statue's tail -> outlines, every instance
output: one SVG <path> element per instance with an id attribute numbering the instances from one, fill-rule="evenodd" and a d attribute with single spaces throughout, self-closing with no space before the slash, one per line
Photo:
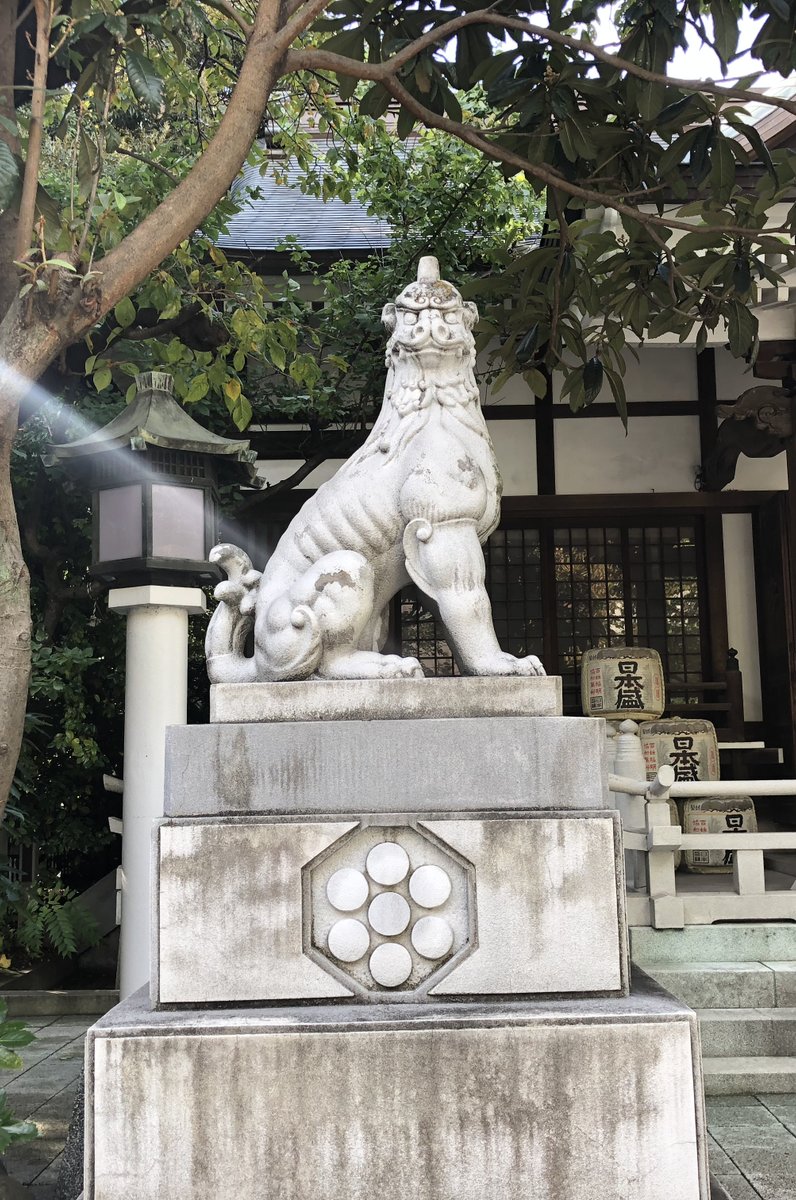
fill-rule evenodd
<path id="1" fill-rule="evenodd" d="M 322 658 L 323 644 L 320 622 L 309 603 L 297 603 L 289 596 L 282 594 L 266 607 L 258 621 L 256 637 L 257 675 L 258 680 L 276 682 L 305 679 L 315 672 Z"/>
<path id="2" fill-rule="evenodd" d="M 209 622 L 205 642 L 208 675 L 211 683 L 232 683 L 253 682 L 257 676 L 255 658 L 246 656 L 244 650 L 246 639 L 253 626 L 255 604 L 261 573 L 253 569 L 251 561 L 245 552 L 230 544 L 219 544 L 212 549 L 209 556 L 211 562 L 218 563 L 229 577 L 215 587 L 214 596 L 219 602 Z"/>

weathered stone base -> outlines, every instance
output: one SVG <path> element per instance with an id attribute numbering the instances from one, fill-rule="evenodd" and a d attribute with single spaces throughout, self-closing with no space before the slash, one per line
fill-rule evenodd
<path id="1" fill-rule="evenodd" d="M 253 722 L 335 720 L 383 720 L 470 717 L 539 716 L 560 716 L 562 712 L 562 678 L 552 677 L 473 677 L 369 680 L 311 680 L 277 683 L 216 684 L 210 687 L 210 722 Z"/>
<path id="2" fill-rule="evenodd" d="M 608 808 L 604 722 L 592 718 L 515 716 L 442 718 L 430 717 L 399 720 L 320 720 L 175 726 L 167 729 L 165 815 L 171 817 L 206 816 L 264 813 L 376 813 L 449 809 L 518 808 L 543 809 Z"/>
<path id="3" fill-rule="evenodd" d="M 156 842 L 152 1000 L 156 1005 L 318 1000 L 356 995 L 384 1002 L 453 996 L 607 993 L 627 992 L 623 872 L 620 831 L 616 812 L 430 813 L 363 819 L 224 818 L 163 821 Z M 410 870 L 430 862 L 450 874 L 451 894 L 431 909 L 413 901 L 407 877 L 387 888 L 371 880 L 356 907 L 337 912 L 326 898 L 326 881 L 337 868 L 354 868 L 365 880 L 367 851 L 385 841 L 407 845 Z M 393 991 L 375 990 L 367 955 L 384 942 L 404 946 L 414 962 L 411 976 Z M 357 966 L 338 962 L 330 951 L 329 930 L 340 917 L 355 918 L 371 931 Z M 446 951 L 429 959 L 413 952 L 414 923 L 432 913 L 458 932 Z M 386 937 L 369 926 L 369 905 L 381 896 L 408 905 L 408 925 Z"/>
<path id="4" fill-rule="evenodd" d="M 143 991 L 114 1010 L 90 1031 L 87 1046 L 87 1135 L 86 1200 L 364 1200 L 401 1197 L 429 1200 L 708 1200 L 696 1017 L 678 1003 L 645 983 L 630 998 L 612 1000 L 401 1006 L 317 1006 L 275 1010 L 147 1012 Z"/>

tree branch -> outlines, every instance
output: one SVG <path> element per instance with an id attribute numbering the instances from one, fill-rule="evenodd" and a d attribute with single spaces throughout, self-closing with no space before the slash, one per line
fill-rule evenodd
<path id="1" fill-rule="evenodd" d="M 201 302 L 195 302 L 183 309 L 175 317 L 157 322 L 151 326 L 127 327 L 115 341 L 119 342 L 129 340 L 146 340 L 160 336 L 165 333 L 172 332 L 181 328 L 199 314 L 202 310 Z"/>
<path id="2" fill-rule="evenodd" d="M 251 498 L 237 507 L 236 512 L 240 512 L 257 504 L 262 503 L 264 499 L 292 489 L 310 475 L 313 471 L 319 467 L 331 456 L 329 452 L 323 452 L 313 456 L 306 461 L 294 472 L 286 478 L 272 485 L 268 486 L 263 490 L 253 494 Z"/>
<path id="3" fill-rule="evenodd" d="M 35 207 L 41 156 L 49 45 L 52 17 L 51 0 L 35 0 L 36 30 L 34 69 L 32 82 L 31 105 L 27 150 L 18 217 L 16 244 L 16 257 L 21 259 L 31 246 L 35 216 Z"/>
<path id="4" fill-rule="evenodd" d="M 97 265 L 101 273 L 101 314 L 106 312 L 164 259 L 177 244 L 193 232 L 216 203 L 224 197 L 239 171 L 255 139 L 265 106 L 280 69 L 283 52 L 276 43 L 279 15 L 279 0 L 261 0 L 239 78 L 215 135 L 188 174 L 140 224 Z"/>
<path id="5" fill-rule="evenodd" d="M 255 27 L 227 0 L 203 0 L 207 7 L 211 8 L 225 15 L 237 25 L 248 40 L 251 35 Z"/>
<path id="6" fill-rule="evenodd" d="M 603 49 L 590 41 L 558 32 L 522 19 L 501 15 L 488 8 L 464 14 L 448 21 L 411 42 L 390 58 L 379 64 L 379 73 L 370 77 L 382 82 L 426 49 L 448 39 L 461 29 L 476 24 L 484 24 L 519 31 L 590 56 L 599 61 L 648 82 L 661 83 L 674 88 L 695 93 L 704 93 L 727 99 L 738 99 L 773 106 L 796 115 L 796 101 L 773 96 L 751 89 L 721 87 L 711 81 L 688 80 L 656 73 Z M 316 56 L 324 51 L 322 47 L 309 53 Z"/>
<path id="7" fill-rule="evenodd" d="M 138 153 L 121 147 L 117 147 L 111 152 L 123 155 L 136 160 L 160 172 L 175 186 L 179 185 L 180 180 L 178 176 L 154 160 Z"/>
<path id="8" fill-rule="evenodd" d="M 378 64 L 362 63 L 322 50 L 304 49 L 288 52 L 285 61 L 285 70 L 325 69 L 339 74 L 380 82 L 388 92 L 422 123 L 449 133 L 494 159 L 505 163 L 567 194 L 591 204 L 611 208 L 644 226 L 653 226 L 693 233 L 699 226 L 681 219 L 660 217 L 623 203 L 614 196 L 572 183 L 546 164 L 534 163 L 489 139 L 474 127 L 435 113 L 420 102 L 391 75 L 392 60 Z M 711 229 L 718 234 L 724 233 L 754 242 L 763 236 L 791 232 L 787 227 L 769 227 L 760 231 L 733 225 L 712 225 Z"/>
<path id="9" fill-rule="evenodd" d="M 316 17 L 320 15 L 328 5 L 329 0 L 304 0 L 300 7 L 296 8 L 274 38 L 275 47 L 282 51 L 286 51 L 294 40 L 309 27 Z"/>

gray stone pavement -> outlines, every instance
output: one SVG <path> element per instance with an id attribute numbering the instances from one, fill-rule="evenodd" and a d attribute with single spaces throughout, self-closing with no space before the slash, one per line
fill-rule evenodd
<path id="1" fill-rule="evenodd" d="M 3 1160 L 8 1173 L 27 1186 L 34 1200 L 56 1200 L 56 1182 L 82 1062 L 85 1030 L 98 1019 L 92 1015 L 29 1019 L 27 1023 L 36 1031 L 37 1040 L 23 1051 L 24 1066 L 21 1072 L 0 1074 L 0 1085 L 5 1087 L 16 1115 L 32 1118 L 39 1126 L 41 1137 L 8 1153 Z M 796 1200 L 796 1094 L 729 1096 L 707 1098 L 710 1170 L 733 1200 Z"/>
<path id="2" fill-rule="evenodd" d="M 722 1184 L 733 1200 L 796 1200 L 796 1094 L 762 1094 L 755 1096 L 726 1096 L 707 1098 L 710 1167 L 713 1174 Z"/>
<path id="3" fill-rule="evenodd" d="M 29 1187 L 30 1195 L 38 1200 L 55 1200 L 59 1163 L 72 1113 L 75 1090 L 82 1067 L 85 1031 L 98 1020 L 96 1016 L 22 1017 L 36 1033 L 36 1041 L 21 1051 L 24 1063 L 21 1072 L 0 1072 L 0 1086 L 5 1088 L 13 1111 L 19 1117 L 30 1117 L 39 1126 L 40 1138 L 12 1149 L 4 1156 L 3 1162 L 8 1174 Z"/>

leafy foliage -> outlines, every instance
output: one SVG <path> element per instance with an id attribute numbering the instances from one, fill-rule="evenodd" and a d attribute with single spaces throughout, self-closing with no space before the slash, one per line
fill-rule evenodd
<path id="1" fill-rule="evenodd" d="M 35 1035 L 28 1029 L 23 1021 L 8 1019 L 8 1005 L 5 999 L 0 998 L 0 1070 L 20 1070 L 24 1062 L 17 1051 L 35 1041 Z M 10 1107 L 5 1090 L 0 1090 L 0 1155 L 4 1154 L 12 1145 L 18 1145 L 36 1138 L 39 1134 L 37 1126 L 32 1121 L 22 1121 L 15 1117 Z"/>
<path id="2" fill-rule="evenodd" d="M 551 368 L 563 371 L 565 393 L 576 410 L 593 401 L 605 381 L 624 412 L 623 369 L 628 342 L 671 333 L 704 347 L 709 333 L 724 326 L 734 355 L 755 357 L 757 323 L 749 308 L 760 285 L 775 284 L 794 259 L 796 155 L 785 149 L 768 154 L 744 101 L 755 78 L 704 87 L 666 78 L 674 52 L 686 44 L 686 31 L 715 49 L 725 72 L 736 55 L 742 6 L 728 0 L 634 0 L 616 13 L 619 48 L 615 55 L 595 47 L 588 35 L 590 24 L 606 14 L 606 5 L 589 0 L 567 4 L 537 0 L 521 9 L 509 4 L 477 11 L 464 3 L 430 11 L 401 4 L 360 6 L 344 0 L 331 6 L 315 28 L 330 33 L 321 50 L 380 64 L 401 61 L 397 73 L 385 69 L 360 102 L 366 112 L 382 111 L 392 96 L 403 104 L 397 130 L 406 133 L 416 117 L 455 131 L 527 178 L 547 196 L 547 237 L 488 281 L 496 301 L 484 324 L 485 337 L 502 336 L 501 357 L 511 371 L 521 370 L 539 394 Z M 778 2 L 756 4 L 754 16 L 765 19 L 750 50 L 763 66 L 786 75 L 794 69 L 796 6 Z M 327 60 L 345 94 L 356 96 L 356 69 Z"/>
<path id="3" fill-rule="evenodd" d="M 116 846 L 107 825 L 108 799 L 102 787 L 102 774 L 119 772 L 122 749 L 124 623 L 110 612 L 87 574 L 90 557 L 89 497 L 71 488 L 58 471 L 44 471 L 40 457 L 47 443 L 66 435 L 80 413 L 65 405 L 29 421 L 15 442 L 13 462 L 15 493 L 30 571 L 34 621 L 29 715 L 15 782 L 17 812 L 7 813 L 6 830 L 16 843 L 41 847 L 39 883 L 46 887 L 68 886 L 82 890 L 116 863 Z M 105 413 L 97 399 L 88 411 L 101 421 Z"/>
<path id="4" fill-rule="evenodd" d="M 258 418 L 265 421 L 277 414 L 302 417 L 314 431 L 330 423 L 344 429 L 363 425 L 381 402 L 384 377 L 384 332 L 380 315 L 385 300 L 397 294 L 413 274 L 420 256 L 435 253 L 447 277 L 455 279 L 481 300 L 480 277 L 510 260 L 513 247 L 532 237 L 541 224 L 541 205 L 523 179 L 505 180 L 499 168 L 446 134 L 422 133 L 406 144 L 396 140 L 386 122 L 348 114 L 335 105 L 324 119 L 330 143 L 324 158 L 309 164 L 301 185 L 322 197 L 358 198 L 372 214 L 388 222 L 394 233 L 390 247 L 363 260 L 340 259 L 322 272 L 310 255 L 295 247 L 292 267 L 297 274 L 313 276 L 323 301 L 321 309 L 297 298 L 292 304 L 298 347 L 306 347 L 313 370 L 297 372 L 298 359 L 284 372 L 274 372 L 273 363 L 249 361 L 247 386 Z"/>
<path id="5" fill-rule="evenodd" d="M 483 243 L 502 235 L 503 251 L 481 254 L 479 296 L 493 299 L 481 330 L 483 344 L 499 339 L 495 369 L 519 370 L 540 394 L 552 369 L 563 371 L 565 392 L 575 410 L 592 401 L 605 383 L 624 412 L 623 370 L 628 343 L 670 333 L 704 347 L 709 334 L 724 327 L 733 353 L 754 358 L 758 327 L 749 307 L 761 285 L 775 285 L 794 257 L 796 162 L 790 150 L 767 151 L 747 105 L 754 79 L 702 86 L 667 77 L 673 56 L 690 37 L 712 48 L 725 75 L 738 55 L 742 4 L 732 0 L 633 0 L 616 12 L 617 53 L 592 43 L 591 32 L 611 9 L 603 0 L 531 0 L 530 5 L 417 7 L 408 0 L 362 6 L 354 0 L 333 0 L 307 32 L 263 118 L 263 144 L 252 146 L 252 160 L 271 171 L 265 141 L 276 141 L 307 166 L 307 183 L 326 198 L 365 191 L 373 210 L 392 222 L 407 252 L 431 241 L 457 279 L 472 275 Z M 245 55 L 245 32 L 259 5 L 244 2 L 232 22 L 210 2 L 112 4 L 79 0 L 54 24 L 55 60 L 71 85 L 52 93 L 40 185 L 41 242 L 28 253 L 26 287 L 50 293 L 53 261 L 90 278 L 95 260 L 110 251 L 172 190 L 218 125 Z M 356 374 L 343 370 L 345 337 L 309 328 L 288 281 L 268 287 L 251 266 L 231 261 L 212 246 L 212 236 L 245 197 L 239 190 L 210 213 L 203 229 L 112 311 L 91 338 L 85 368 L 98 392 L 130 392 L 133 374 L 144 365 L 167 366 L 183 402 L 221 409 L 242 430 L 260 406 L 251 387 L 276 386 L 271 399 L 348 417 Z M 487 174 L 489 205 L 462 200 L 473 221 L 459 257 L 454 242 L 432 224 L 457 185 L 457 176 L 425 174 L 444 141 L 398 147 L 394 137 L 414 136 L 418 121 L 444 128 L 473 147 L 444 153 L 473 180 Z M 786 76 L 794 67 L 794 5 L 780 0 L 758 0 L 752 54 L 763 68 Z M 546 204 L 546 238 L 512 257 L 512 233 L 535 217 Z M 307 112 L 333 140 L 323 168 L 312 164 Z M 4 157 L 0 140 L 0 202 L 13 194 L 18 165 Z M 18 131 L 22 153 L 28 128 L 23 106 Z M 397 126 L 381 118 L 398 101 Z M 332 307 L 339 282 L 330 280 Z"/>
<path id="6" fill-rule="evenodd" d="M 96 924 L 90 914 L 81 903 L 74 889 L 35 885 L 23 888 L 17 900 L 8 903 L 2 920 L 3 940 L 3 952 L 13 960 L 14 950 L 21 950 L 29 960 L 39 960 L 48 952 L 53 952 L 62 957 L 71 957 L 79 950 L 96 943 L 98 939 Z"/>

